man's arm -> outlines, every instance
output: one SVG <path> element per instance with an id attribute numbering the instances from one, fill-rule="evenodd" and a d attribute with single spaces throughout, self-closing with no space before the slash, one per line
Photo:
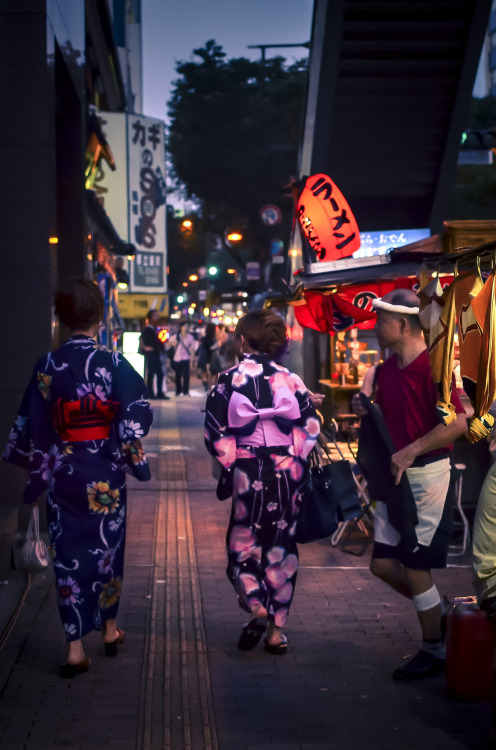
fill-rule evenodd
<path id="1" fill-rule="evenodd" d="M 467 419 L 465 413 L 457 415 L 456 420 L 447 426 L 439 424 L 430 431 L 409 445 L 392 455 L 391 460 L 391 471 L 395 479 L 395 485 L 399 484 L 403 472 L 412 465 L 416 457 L 426 453 L 452 444 L 455 440 L 466 432 L 467 428 Z"/>
<path id="2" fill-rule="evenodd" d="M 377 365 L 372 365 L 366 372 L 364 377 L 362 386 L 359 393 L 354 394 L 351 400 L 351 407 L 354 414 L 360 417 L 364 416 L 367 412 L 366 408 L 361 405 L 360 394 L 362 393 L 372 400 L 373 393 L 375 386 L 375 373 L 377 369 Z"/>

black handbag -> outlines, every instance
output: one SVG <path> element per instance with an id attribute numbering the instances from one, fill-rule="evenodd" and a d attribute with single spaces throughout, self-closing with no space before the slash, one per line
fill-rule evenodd
<path id="1" fill-rule="evenodd" d="M 340 521 L 351 519 L 361 512 L 361 507 L 350 463 L 345 459 L 333 462 L 322 464 L 316 447 L 309 456 L 310 464 L 309 474 L 303 493 L 302 503 L 296 529 L 295 540 L 301 544 L 307 543 L 331 536 L 337 528 Z M 330 460 L 330 456 L 325 445 L 320 443 Z"/>
<path id="2" fill-rule="evenodd" d="M 14 541 L 13 552 L 15 567 L 28 573 L 42 572 L 48 568 L 50 561 L 50 557 L 48 549 L 44 541 L 41 539 L 39 527 L 39 509 L 36 505 L 32 507 L 28 528 L 26 535 L 19 534 Z"/>

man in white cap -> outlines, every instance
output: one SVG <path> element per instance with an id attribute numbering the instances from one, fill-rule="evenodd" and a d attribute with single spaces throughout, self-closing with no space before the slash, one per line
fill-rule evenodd
<path id="1" fill-rule="evenodd" d="M 450 537 L 451 509 L 446 501 L 450 478 L 450 452 L 454 441 L 467 430 L 466 417 L 453 381 L 452 401 L 456 411 L 456 420 L 447 426 L 438 422 L 435 411 L 437 392 L 430 370 L 429 359 L 418 316 L 419 308 L 417 295 L 411 290 L 397 289 L 372 303 L 378 316 L 375 328 L 381 349 L 387 349 L 391 354 L 377 370 L 372 398 L 381 411 L 396 450 L 391 457 L 390 470 L 397 486 L 406 471 L 415 502 L 418 520 L 414 530 L 414 544 L 407 545 L 398 530 L 389 522 L 387 503 L 377 501 L 374 519 L 374 548 L 370 568 L 372 573 L 386 582 L 396 591 L 412 600 L 422 630 L 422 645 L 415 658 L 393 672 L 395 679 L 406 680 L 430 676 L 441 672 L 445 665 L 445 648 L 442 624 L 443 604 L 432 577 L 431 568 L 445 568 Z M 355 413 L 364 413 L 358 399 L 354 396 L 353 405 Z"/>

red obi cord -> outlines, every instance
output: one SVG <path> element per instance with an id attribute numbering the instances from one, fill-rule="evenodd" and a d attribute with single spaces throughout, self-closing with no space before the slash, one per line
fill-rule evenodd
<path id="1" fill-rule="evenodd" d="M 92 440 L 106 439 L 110 438 L 111 425 L 119 408 L 119 403 L 115 401 L 97 399 L 94 395 L 90 394 L 83 398 L 73 401 L 68 401 L 61 398 L 54 402 L 52 409 L 52 416 L 55 427 L 61 439 L 65 442 L 78 442 Z"/>

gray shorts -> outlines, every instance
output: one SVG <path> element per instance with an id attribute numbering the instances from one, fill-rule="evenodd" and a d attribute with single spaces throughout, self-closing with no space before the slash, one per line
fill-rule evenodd
<path id="1" fill-rule="evenodd" d="M 416 504 L 418 520 L 415 530 L 418 544 L 413 551 L 404 548 L 399 532 L 389 523 L 387 505 L 377 501 L 374 516 L 374 544 L 373 558 L 399 559 L 405 566 L 417 569 L 425 569 L 445 567 L 448 549 L 451 535 L 447 515 L 452 510 L 447 505 L 448 488 L 450 484 L 451 467 L 449 458 L 443 458 L 423 466 L 407 469 L 407 474 Z"/>

